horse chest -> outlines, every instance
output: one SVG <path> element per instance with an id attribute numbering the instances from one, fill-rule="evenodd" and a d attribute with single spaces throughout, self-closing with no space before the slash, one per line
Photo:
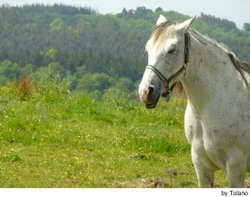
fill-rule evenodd
<path id="1" fill-rule="evenodd" d="M 185 130 L 186 136 L 193 149 L 211 168 L 216 169 L 225 169 L 228 156 L 231 152 L 238 151 L 242 152 L 246 154 L 250 152 L 250 147 L 249 143 L 250 139 L 250 132 L 249 123 L 242 121 L 240 121 L 233 117 L 229 119 L 229 115 L 225 115 L 218 113 L 214 116 L 208 113 L 206 116 L 201 116 L 188 104 L 185 116 Z"/>
<path id="2" fill-rule="evenodd" d="M 190 129 L 185 130 L 187 138 L 191 145 L 193 150 L 194 151 L 200 156 L 205 163 L 213 169 L 215 170 L 220 169 L 225 169 L 225 163 L 227 156 L 227 152 L 228 148 L 226 147 L 230 147 L 230 142 L 227 140 L 223 140 L 224 137 L 221 137 L 221 141 L 218 137 L 215 136 L 218 134 L 208 135 L 207 134 L 208 132 L 203 130 L 202 127 L 197 125 L 196 129 L 193 128 L 195 127 L 190 126 Z"/>

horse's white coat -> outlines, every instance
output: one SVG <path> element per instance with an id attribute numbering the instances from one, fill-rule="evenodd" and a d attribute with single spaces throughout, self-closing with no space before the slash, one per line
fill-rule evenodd
<path id="1" fill-rule="evenodd" d="M 241 75 L 235 68 L 227 53 L 226 49 L 222 46 L 196 32 L 189 30 L 190 36 L 190 43 L 189 50 L 190 52 L 189 63 L 186 70 L 186 75 L 180 74 L 170 85 L 179 80 L 181 80 L 188 99 L 188 102 L 185 114 L 185 134 L 192 147 L 192 160 L 196 171 L 199 187 L 212 187 L 214 176 L 215 171 L 221 169 L 226 171 L 228 176 L 228 187 L 243 187 L 245 175 L 246 171 L 250 171 L 250 75 L 245 73 L 249 86 L 248 88 Z M 170 27 L 172 30 L 164 41 L 160 43 L 153 43 L 152 38 L 147 43 L 146 48 L 148 55 L 148 64 L 155 66 L 167 78 L 179 70 L 183 64 L 184 60 L 184 33 L 186 33 L 194 20 L 194 17 L 184 22 Z M 162 83 L 159 78 L 152 70 L 146 69 L 139 87 L 139 94 L 142 101 L 147 104 L 151 104 L 153 100 L 148 101 L 149 87 L 154 87 L 154 94 L 157 95 L 162 91 Z M 167 21 L 165 17 L 161 16 L 157 22 L 157 26 Z M 174 53 L 168 53 L 173 45 L 175 49 Z M 154 103 L 159 100 L 156 97 Z"/>

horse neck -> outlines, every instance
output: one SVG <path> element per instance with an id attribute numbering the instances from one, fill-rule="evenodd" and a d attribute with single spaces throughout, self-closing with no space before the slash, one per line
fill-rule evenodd
<path id="1" fill-rule="evenodd" d="M 215 44 L 209 41 L 202 37 L 197 38 L 191 35 L 190 40 L 190 60 L 187 69 L 186 76 L 182 79 L 182 83 L 189 101 L 193 103 L 197 108 L 201 108 L 208 104 L 216 97 L 220 97 L 225 91 L 229 91 L 229 89 L 233 82 L 232 82 L 234 77 L 238 77 L 226 52 Z"/>

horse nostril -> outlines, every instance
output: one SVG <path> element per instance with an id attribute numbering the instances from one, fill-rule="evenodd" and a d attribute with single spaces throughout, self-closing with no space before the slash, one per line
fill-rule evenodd
<path id="1" fill-rule="evenodd" d="M 154 91 L 154 85 L 153 87 L 152 85 L 148 87 L 149 93 L 148 91 L 148 96 L 152 95 Z"/>

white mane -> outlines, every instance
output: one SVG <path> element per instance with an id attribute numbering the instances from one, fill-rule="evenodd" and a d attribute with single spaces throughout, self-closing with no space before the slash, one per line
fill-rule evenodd
<path id="1" fill-rule="evenodd" d="M 193 30 L 189 30 L 189 31 L 191 34 L 192 35 L 203 44 L 205 44 L 206 46 L 207 42 L 217 47 L 223 51 L 228 54 L 228 53 L 232 53 L 226 45 L 222 43 L 218 43 L 215 39 L 212 39 L 207 36 L 203 35 L 202 34 L 198 32 Z M 235 58 L 237 57 L 234 54 Z"/>
<path id="2" fill-rule="evenodd" d="M 240 61 L 233 52 L 229 50 L 229 49 L 226 45 L 222 43 L 218 43 L 216 40 L 212 39 L 207 36 L 205 36 L 198 32 L 193 30 L 190 30 L 191 35 L 195 38 L 202 44 L 207 45 L 208 43 L 218 48 L 223 51 L 228 55 L 232 62 L 235 67 L 241 75 L 246 84 L 247 87 L 250 87 L 247 81 L 246 77 L 244 73 L 244 71 L 250 75 L 250 67 L 247 63 L 243 62 Z"/>

